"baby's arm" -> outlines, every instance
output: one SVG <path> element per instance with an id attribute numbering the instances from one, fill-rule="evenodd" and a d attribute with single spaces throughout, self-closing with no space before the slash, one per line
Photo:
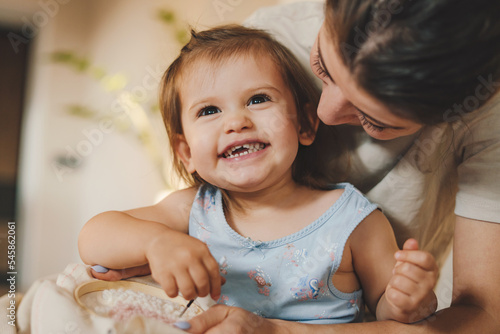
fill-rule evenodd
<path id="1" fill-rule="evenodd" d="M 169 296 L 175 297 L 179 290 L 186 299 L 191 299 L 197 296 L 205 296 L 210 293 L 213 298 L 219 298 L 221 281 L 218 266 L 205 244 L 197 239 L 188 235 L 188 223 L 190 209 L 197 189 L 187 189 L 172 193 L 156 205 L 122 212 L 114 211 L 107 212 L 97 215 L 87 222 L 80 233 L 78 242 L 80 255 L 84 262 L 92 265 L 97 264 L 113 269 L 119 269 L 142 266 L 149 263 L 152 276 L 162 287 Z"/>
<path id="2" fill-rule="evenodd" d="M 353 254 L 354 268 L 363 286 L 365 299 L 369 308 L 376 314 L 378 320 L 386 320 L 390 319 L 406 323 L 412 323 L 423 319 L 435 312 L 437 305 L 437 300 L 433 290 L 437 279 L 438 269 L 434 258 L 427 252 L 418 250 L 418 245 L 414 239 L 407 240 L 402 251 L 398 250 L 392 229 L 388 221 L 380 211 L 376 210 L 366 218 L 356 229 L 351 236 L 351 250 Z"/>

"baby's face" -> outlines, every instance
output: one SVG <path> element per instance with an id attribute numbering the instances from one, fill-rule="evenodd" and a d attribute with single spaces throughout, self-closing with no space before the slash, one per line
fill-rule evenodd
<path id="1" fill-rule="evenodd" d="M 182 73 L 180 89 L 182 112 L 181 116 L 184 134 L 180 140 L 176 150 L 188 171 L 192 174 L 195 170 L 205 181 L 231 191 L 254 191 L 261 190 L 281 182 L 291 181 L 291 167 L 297 153 L 299 140 L 307 141 L 307 138 L 301 138 L 294 98 L 271 59 L 262 57 L 258 59 L 250 56 L 237 56 L 224 61 L 220 66 L 212 66 L 206 61 L 200 60 L 191 65 Z"/>

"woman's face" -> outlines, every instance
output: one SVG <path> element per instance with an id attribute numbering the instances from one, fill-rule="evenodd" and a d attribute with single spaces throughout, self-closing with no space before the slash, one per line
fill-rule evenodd
<path id="1" fill-rule="evenodd" d="M 388 107 L 381 103 L 358 86 L 348 68 L 344 65 L 329 33 L 324 24 L 320 30 L 317 38 L 311 51 L 310 62 L 313 72 L 323 83 L 322 92 L 318 108 L 318 116 L 325 124 L 332 125 L 347 124 L 361 126 L 371 137 L 382 140 L 387 140 L 412 134 L 418 131 L 423 125 L 412 120 L 406 119 L 391 113 Z"/>

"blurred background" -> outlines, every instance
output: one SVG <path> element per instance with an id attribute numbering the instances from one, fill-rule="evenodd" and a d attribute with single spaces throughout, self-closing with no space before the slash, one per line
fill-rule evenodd
<path id="1" fill-rule="evenodd" d="M 158 84 L 165 69 L 177 55 L 190 27 L 201 29 L 224 23 L 240 23 L 259 7 L 294 1 L 276 0 L 162 0 L 139 1 L 125 0 L 0 0 L 0 227 L 0 283 L 6 283 L 7 263 L 7 244 L 8 222 L 15 222 L 17 290 L 24 292 L 36 279 L 61 272 L 69 262 L 80 262 L 77 249 L 77 236 L 84 223 L 95 214 L 108 210 L 120 210 L 152 204 L 175 185 L 170 178 L 167 145 L 157 103 Z"/>
<path id="2" fill-rule="evenodd" d="M 15 225 L 17 291 L 25 292 L 36 279 L 62 272 L 68 263 L 80 262 L 77 246 L 78 233 L 88 219 L 103 211 L 128 209 L 152 204 L 178 185 L 171 177 L 165 132 L 158 109 L 158 86 L 163 73 L 187 40 L 190 27 L 200 30 L 224 23 L 240 23 L 258 8 L 297 1 L 293 0 L 155 0 L 143 1 L 121 0 L 0 0 L 0 296 L 6 291 L 8 265 L 8 234 Z M 437 288 L 441 307 L 449 305 L 452 284 L 450 255 Z"/>

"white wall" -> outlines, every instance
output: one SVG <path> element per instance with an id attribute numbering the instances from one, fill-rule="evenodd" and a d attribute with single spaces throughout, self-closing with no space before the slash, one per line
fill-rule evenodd
<path id="1" fill-rule="evenodd" d="M 111 73 L 123 73 L 129 80 L 126 90 L 130 92 L 141 92 L 144 104 L 152 104 L 157 98 L 155 84 L 164 69 L 180 50 L 170 30 L 155 17 L 159 8 L 175 10 L 180 20 L 200 29 L 227 22 L 239 22 L 259 7 L 278 3 L 272 0 L 247 1 L 229 0 L 140 1 L 124 0 L 25 0 L 21 1 L 0 0 L 0 20 L 21 26 L 29 21 L 38 29 L 35 35 L 28 38 L 34 42 L 29 79 L 29 88 L 23 126 L 18 215 L 19 289 L 24 292 L 35 279 L 62 271 L 67 263 L 78 261 L 77 238 L 79 230 L 90 217 L 105 210 L 129 208 L 151 204 L 165 187 L 160 172 L 131 132 L 123 133 L 116 129 L 99 135 L 99 123 L 67 115 L 65 111 L 69 104 L 83 104 L 98 110 L 109 110 L 118 97 L 103 91 L 95 81 L 84 75 L 80 75 L 65 66 L 48 62 L 47 55 L 53 51 L 68 50 L 85 56 Z M 77 169 L 54 169 L 54 162 L 57 156 L 69 156 L 69 151 L 78 152 L 78 148 L 87 155 L 79 157 L 81 163 Z M 92 133 L 93 144 L 86 134 Z"/>

